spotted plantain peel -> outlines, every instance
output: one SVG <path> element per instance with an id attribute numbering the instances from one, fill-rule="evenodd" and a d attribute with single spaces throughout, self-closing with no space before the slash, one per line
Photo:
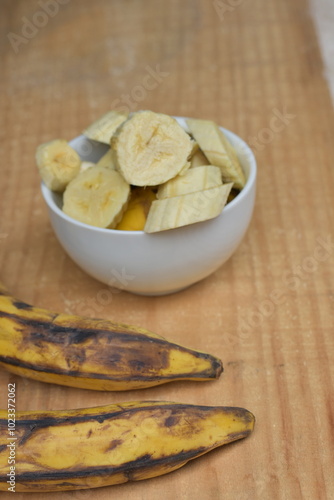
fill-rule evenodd
<path id="1" fill-rule="evenodd" d="M 15 491 L 20 492 L 40 492 L 83 489 L 112 485 L 155 477 L 171 472 L 183 466 L 189 461 L 202 455 L 217 447 L 248 436 L 252 432 L 255 420 L 253 414 L 243 408 L 199 406 L 168 402 L 129 402 L 87 409 L 29 412 L 16 412 L 16 466 Z M 8 430 L 7 411 L 1 410 L 0 415 L 0 490 L 7 490 L 8 486 L 7 482 L 9 469 L 8 460 Z"/>
<path id="2" fill-rule="evenodd" d="M 222 363 L 219 359 L 209 354 L 183 347 L 143 328 L 113 322 L 108 320 L 87 318 L 65 314 L 59 314 L 27 304 L 14 298 L 2 287 L 0 291 L 0 366 L 15 374 L 40 381 L 81 388 L 104 391 L 118 391 L 145 388 L 179 380 L 203 381 L 217 379 L 223 370 Z"/>

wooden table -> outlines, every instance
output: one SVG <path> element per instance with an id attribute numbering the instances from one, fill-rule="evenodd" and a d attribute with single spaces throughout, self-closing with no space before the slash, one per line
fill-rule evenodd
<path id="1" fill-rule="evenodd" d="M 1 372 L 1 405 L 7 405 L 7 381 L 17 382 L 17 409 L 50 409 L 89 406 L 139 399 L 162 399 L 199 404 L 244 406 L 256 414 L 256 429 L 251 437 L 207 454 L 174 473 L 150 480 L 83 492 L 48 494 L 47 499 L 172 500 L 176 499 L 225 500 L 322 500 L 334 498 L 333 387 L 334 251 L 333 216 L 334 176 L 333 115 L 316 36 L 306 0 L 209 0 L 113 0 L 62 0 L 46 16 L 36 0 L 1 0 L 1 78 L 0 83 L 1 197 L 0 248 L 1 278 L 13 294 L 30 303 L 59 311 L 78 313 L 86 303 L 88 314 L 143 326 L 180 343 L 221 356 L 226 370 L 219 381 L 204 384 L 176 383 L 152 389 L 122 393 L 97 393 L 27 381 Z M 34 159 L 35 148 L 41 142 L 60 137 L 71 139 L 103 112 L 119 106 L 211 119 L 239 134 L 254 147 L 259 169 L 257 201 L 251 227 L 234 257 L 209 278 L 177 294 L 157 298 L 115 293 L 108 308 L 94 300 L 104 286 L 84 274 L 65 254 L 53 234 L 39 189 L 40 182 Z M 41 498 L 41 494 L 16 494 L 16 499 Z M 154 72 L 156 85 L 147 86 L 148 74 Z M 2 499 L 13 498 L 5 492 Z"/>

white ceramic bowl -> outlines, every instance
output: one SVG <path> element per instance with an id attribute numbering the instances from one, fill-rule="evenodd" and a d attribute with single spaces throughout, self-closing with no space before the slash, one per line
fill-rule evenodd
<path id="1" fill-rule="evenodd" d="M 241 242 L 250 223 L 254 205 L 256 188 L 256 163 L 253 153 L 243 140 L 231 132 L 222 128 L 233 145 L 236 149 L 247 179 L 246 185 L 239 195 L 225 207 L 219 216 L 210 220 L 171 230 L 149 234 L 139 231 L 122 231 L 97 228 L 77 221 L 64 214 L 61 209 L 62 203 L 61 197 L 51 191 L 42 183 L 41 190 L 48 208 L 51 224 L 58 239 L 65 250 L 77 265 L 90 275 L 105 284 L 131 292 L 147 295 L 161 295 L 178 291 L 195 283 L 210 275 L 229 259 Z M 106 151 L 108 147 L 89 140 L 82 135 L 70 142 L 84 161 L 97 161 Z M 186 130 L 185 118 L 175 117 Z"/>

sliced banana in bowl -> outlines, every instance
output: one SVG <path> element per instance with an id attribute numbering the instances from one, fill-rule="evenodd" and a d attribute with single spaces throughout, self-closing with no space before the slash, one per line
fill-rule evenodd
<path id="1" fill-rule="evenodd" d="M 87 127 L 83 132 L 83 134 L 90 139 L 99 142 L 109 145 L 111 138 L 117 129 L 127 118 L 128 114 L 115 111 L 109 111 Z"/>
<path id="2" fill-rule="evenodd" d="M 222 185 L 222 180 L 220 168 L 212 165 L 206 165 L 190 169 L 182 175 L 179 175 L 159 186 L 157 193 L 157 199 L 163 199 L 203 190 Z"/>
<path id="3" fill-rule="evenodd" d="M 212 121 L 190 118 L 172 117 L 165 114 L 145 110 L 127 114 L 111 110 L 84 129 L 83 142 L 78 137 L 70 144 L 63 140 L 54 140 L 37 147 L 36 158 L 40 174 L 47 187 L 60 195 L 63 213 L 82 223 L 106 229 L 143 231 L 149 233 L 164 231 L 208 220 L 218 216 L 226 204 L 235 198 L 245 188 L 246 178 L 240 159 L 227 134 Z M 194 205 L 201 207 L 195 210 Z"/>
<path id="4" fill-rule="evenodd" d="M 141 111 L 134 114 L 120 126 L 111 140 L 111 147 L 115 151 L 116 165 L 128 183 L 137 186 L 155 186 L 167 181 L 183 171 L 185 166 L 190 167 L 187 162 L 193 149 L 193 142 L 190 137 L 174 118 L 167 115 L 150 111 Z"/>
<path id="5" fill-rule="evenodd" d="M 181 195 L 154 201 L 150 209 L 144 230 L 145 232 L 150 233 L 172 229 L 211 219 L 218 216 L 226 203 L 229 194 L 232 187 L 232 183 L 218 186 Z"/>
<path id="6" fill-rule="evenodd" d="M 130 194 L 130 186 L 118 172 L 107 167 L 93 166 L 82 172 L 73 179 L 66 187 L 63 197 L 63 209 L 64 213 L 77 220 L 86 224 L 102 228 L 114 228 L 120 219 L 128 201 Z"/>
<path id="7" fill-rule="evenodd" d="M 36 151 L 36 161 L 39 172 L 42 179 L 49 189 L 56 192 L 63 192 L 68 183 L 80 172 L 81 160 L 77 152 L 70 146 L 66 140 L 62 139 L 56 139 L 40 145 L 39 145 Z"/>
<path id="8" fill-rule="evenodd" d="M 162 295 L 178 291 L 209 276 L 230 258 L 241 242 L 249 226 L 255 201 L 256 183 L 256 163 L 253 153 L 242 139 L 228 130 L 218 127 L 234 150 L 246 181 L 239 177 L 243 187 L 235 188 L 236 179 L 229 194 L 232 182 L 221 160 L 232 153 L 218 134 L 213 145 L 216 156 L 214 166 L 209 159 L 210 150 L 198 131 L 196 144 L 185 117 L 173 117 L 183 133 L 187 134 L 185 151 L 177 154 L 179 172 L 170 178 L 163 176 L 164 182 L 149 186 L 136 186 L 125 179 L 116 159 L 116 151 L 107 144 L 81 134 L 67 144 L 80 155 L 82 162 L 78 172 L 73 179 L 66 181 L 65 192 L 54 191 L 42 181 L 41 190 L 48 209 L 51 224 L 57 238 L 70 258 L 88 274 L 111 288 L 103 288 L 103 299 L 110 303 L 114 288 L 145 295 Z M 114 138 L 125 124 L 137 114 L 133 113 L 113 133 Z M 238 173 L 238 167 L 232 171 L 232 175 Z"/>
<path id="9" fill-rule="evenodd" d="M 245 175 L 240 164 L 237 154 L 235 150 L 221 129 L 213 121 L 198 119 L 187 119 L 186 122 L 191 132 L 198 143 L 203 153 L 209 160 L 210 164 L 221 167 L 222 177 L 225 182 L 233 182 L 235 187 L 239 189 L 243 188 L 245 184 Z"/>

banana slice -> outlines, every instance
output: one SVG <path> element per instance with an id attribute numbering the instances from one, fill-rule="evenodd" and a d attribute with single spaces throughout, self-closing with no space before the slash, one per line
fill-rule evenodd
<path id="1" fill-rule="evenodd" d="M 114 154 L 113 150 L 110 149 L 100 159 L 97 163 L 98 166 L 101 166 L 110 168 L 115 170 L 116 168 L 114 158 Z"/>
<path id="2" fill-rule="evenodd" d="M 165 182 L 177 175 L 186 166 L 193 147 L 193 141 L 184 129 L 170 116 L 149 111 L 141 111 L 134 114 L 122 125 L 117 133 L 111 140 L 111 145 L 116 153 L 117 167 L 129 184 L 140 186 L 154 186 Z"/>
<path id="3" fill-rule="evenodd" d="M 96 166 L 96 164 L 92 162 L 84 161 L 81 164 L 80 168 L 80 172 L 79 173 L 83 172 L 92 167 Z"/>
<path id="4" fill-rule="evenodd" d="M 128 204 L 127 208 L 123 215 L 121 220 L 116 227 L 117 230 L 143 231 L 149 211 L 152 203 L 156 198 L 154 191 L 150 188 L 137 187 L 132 190 L 130 200 Z"/>
<path id="5" fill-rule="evenodd" d="M 198 142 L 196 142 L 191 136 L 192 144 L 191 159 L 199 150 L 199 146 Z"/>
<path id="6" fill-rule="evenodd" d="M 204 154 L 201 149 L 198 149 L 192 157 L 191 159 L 191 163 L 190 168 L 193 168 L 201 166 L 209 165 L 210 163 L 209 161 Z"/>
<path id="7" fill-rule="evenodd" d="M 186 122 L 192 134 L 207 158 L 209 159 L 210 164 L 218 166 L 221 168 L 223 179 L 226 182 L 234 182 L 235 187 L 242 189 L 245 184 L 245 176 L 239 161 L 235 150 L 226 137 L 216 124 L 212 121 L 197 119 L 187 119 Z"/>
<path id="8" fill-rule="evenodd" d="M 69 183 L 64 193 L 63 200 L 63 211 L 71 217 L 81 222 L 94 226 L 105 228 L 112 228 L 116 226 L 122 215 L 128 201 L 130 193 L 130 187 L 119 173 L 109 168 L 105 167 L 94 166 L 81 173 Z"/>
<path id="9" fill-rule="evenodd" d="M 161 199 L 173 197 L 185 194 L 203 190 L 222 185 L 221 171 L 219 167 L 206 165 L 188 170 L 185 174 L 177 176 L 167 182 L 159 186 L 156 198 Z"/>
<path id="10" fill-rule="evenodd" d="M 150 209 L 144 231 L 150 233 L 171 229 L 214 218 L 220 214 L 225 204 L 233 183 L 229 183 L 224 185 L 175 197 L 153 201 L 152 205 Z"/>
<path id="11" fill-rule="evenodd" d="M 187 161 L 178 174 L 179 175 L 181 176 L 185 174 L 189 169 L 191 165 L 191 162 L 189 161 Z"/>
<path id="12" fill-rule="evenodd" d="M 90 139 L 98 141 L 109 145 L 111 137 L 115 132 L 118 127 L 128 118 L 128 114 L 115 111 L 110 111 L 102 116 L 97 120 L 87 127 L 83 132 L 84 135 Z"/>
<path id="13" fill-rule="evenodd" d="M 66 140 L 62 139 L 58 139 L 39 145 L 36 151 L 36 160 L 40 175 L 47 187 L 53 191 L 59 192 L 63 192 L 67 185 L 80 171 L 81 160 L 77 152 L 70 146 Z"/>

